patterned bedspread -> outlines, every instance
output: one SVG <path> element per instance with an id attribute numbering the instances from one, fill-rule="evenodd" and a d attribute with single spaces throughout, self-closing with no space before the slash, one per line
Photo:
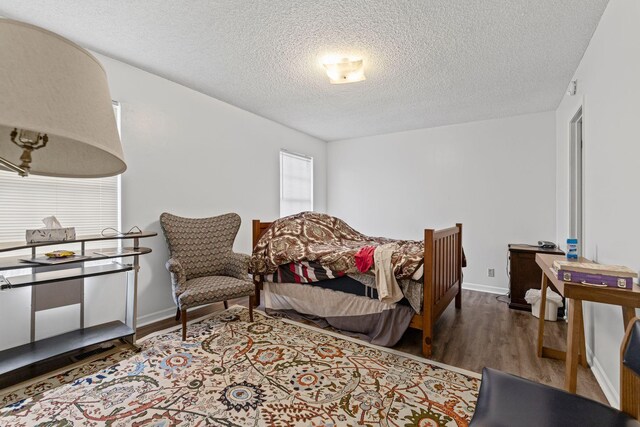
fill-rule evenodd
<path id="1" fill-rule="evenodd" d="M 395 276 L 399 279 L 410 278 L 423 263 L 424 245 L 422 241 L 408 241 L 366 236 L 355 230 L 338 218 L 316 212 L 305 212 L 276 220 L 260 239 L 253 251 L 250 263 L 250 271 L 254 274 L 264 275 L 274 273 L 280 265 L 302 261 L 316 261 L 333 271 L 348 274 L 359 273 L 355 263 L 355 255 L 363 246 L 377 246 L 389 243 L 398 243 L 398 248 L 392 256 L 392 265 Z"/>

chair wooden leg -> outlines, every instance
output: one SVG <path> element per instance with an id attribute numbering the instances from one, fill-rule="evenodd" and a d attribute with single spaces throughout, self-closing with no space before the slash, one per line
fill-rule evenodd
<path id="1" fill-rule="evenodd" d="M 224 301 L 223 302 L 225 310 L 228 309 L 228 303 L 226 300 Z"/>
<path id="2" fill-rule="evenodd" d="M 176 321 L 180 320 L 181 314 L 180 308 L 177 308 L 175 319 Z"/>
<path id="3" fill-rule="evenodd" d="M 182 321 L 182 340 L 184 341 L 186 340 L 187 326 L 187 310 L 185 309 L 183 309 L 181 313 Z"/>
<path id="4" fill-rule="evenodd" d="M 260 288 L 261 284 L 259 281 L 255 280 L 254 279 L 255 289 L 255 295 L 253 299 L 253 305 L 257 307 L 260 303 L 260 294 L 261 290 Z"/>
<path id="5" fill-rule="evenodd" d="M 255 296 L 250 296 L 249 299 L 249 312 L 250 322 L 254 322 L 253 315 L 254 297 Z"/>

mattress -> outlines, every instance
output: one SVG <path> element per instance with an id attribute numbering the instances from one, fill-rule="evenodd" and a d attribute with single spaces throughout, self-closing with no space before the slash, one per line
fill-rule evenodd
<path id="1" fill-rule="evenodd" d="M 281 283 L 307 284 L 324 288 L 376 299 L 378 298 L 375 275 L 371 274 L 345 274 L 341 272 L 336 272 L 316 262 L 310 261 L 300 261 L 279 266 L 276 272 L 262 276 L 263 282 Z M 403 293 L 404 297 L 400 302 L 413 308 L 416 313 L 420 313 L 422 308 L 423 294 L 422 267 L 415 273 L 419 274 L 419 280 L 409 279 L 398 280 L 398 284 Z"/>
<path id="2" fill-rule="evenodd" d="M 263 282 L 265 310 L 270 315 L 277 315 L 293 318 L 301 317 L 314 321 L 321 327 L 329 325 L 337 329 L 343 330 L 359 336 L 374 344 L 384 346 L 393 346 L 398 342 L 408 327 L 414 314 L 414 310 L 408 305 L 398 303 L 388 304 L 368 296 L 345 292 L 345 282 L 349 284 L 354 292 L 367 291 L 362 285 L 354 285 L 355 280 L 346 278 L 347 282 L 343 279 L 341 283 L 334 281 L 339 279 L 330 280 L 320 286 L 313 284 Z M 341 290 L 332 289 L 332 287 L 341 287 Z"/>

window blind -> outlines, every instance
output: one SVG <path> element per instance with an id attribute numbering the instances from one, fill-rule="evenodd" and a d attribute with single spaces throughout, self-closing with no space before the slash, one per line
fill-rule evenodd
<path id="1" fill-rule="evenodd" d="M 313 158 L 304 155 L 292 153 L 282 150 L 280 153 L 280 216 L 282 217 L 305 211 L 313 211 Z"/>
<path id="2" fill-rule="evenodd" d="M 99 234 L 104 228 L 111 227 L 120 230 L 120 176 L 92 179 L 63 178 L 32 175 L 24 178 L 13 172 L 0 171 L 0 242 L 23 242 L 25 238 L 25 229 L 43 228 L 42 218 L 53 215 L 57 217 L 63 227 L 76 227 L 76 235 Z M 119 105 L 114 102 L 114 111 L 120 131 Z M 39 155 L 46 156 L 46 148 L 39 152 L 34 152 L 33 157 L 36 162 Z"/>

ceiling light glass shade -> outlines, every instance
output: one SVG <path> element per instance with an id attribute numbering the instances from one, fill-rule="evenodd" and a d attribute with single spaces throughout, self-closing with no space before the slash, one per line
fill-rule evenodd
<path id="1" fill-rule="evenodd" d="M 19 165 L 24 150 L 15 141 L 30 143 L 39 142 L 41 147 L 29 152 L 32 157 L 29 173 L 41 175 L 86 178 L 118 175 L 126 170 L 121 142 L 118 133 L 105 71 L 97 59 L 84 49 L 64 38 L 41 28 L 13 20 L 0 19 L 0 158 Z"/>
<path id="2" fill-rule="evenodd" d="M 343 58 L 341 61 L 334 63 L 327 63 L 323 64 L 325 68 L 331 84 L 340 84 L 357 82 L 365 80 L 363 60 L 361 59 L 355 60 L 351 60 L 347 58 Z"/>

